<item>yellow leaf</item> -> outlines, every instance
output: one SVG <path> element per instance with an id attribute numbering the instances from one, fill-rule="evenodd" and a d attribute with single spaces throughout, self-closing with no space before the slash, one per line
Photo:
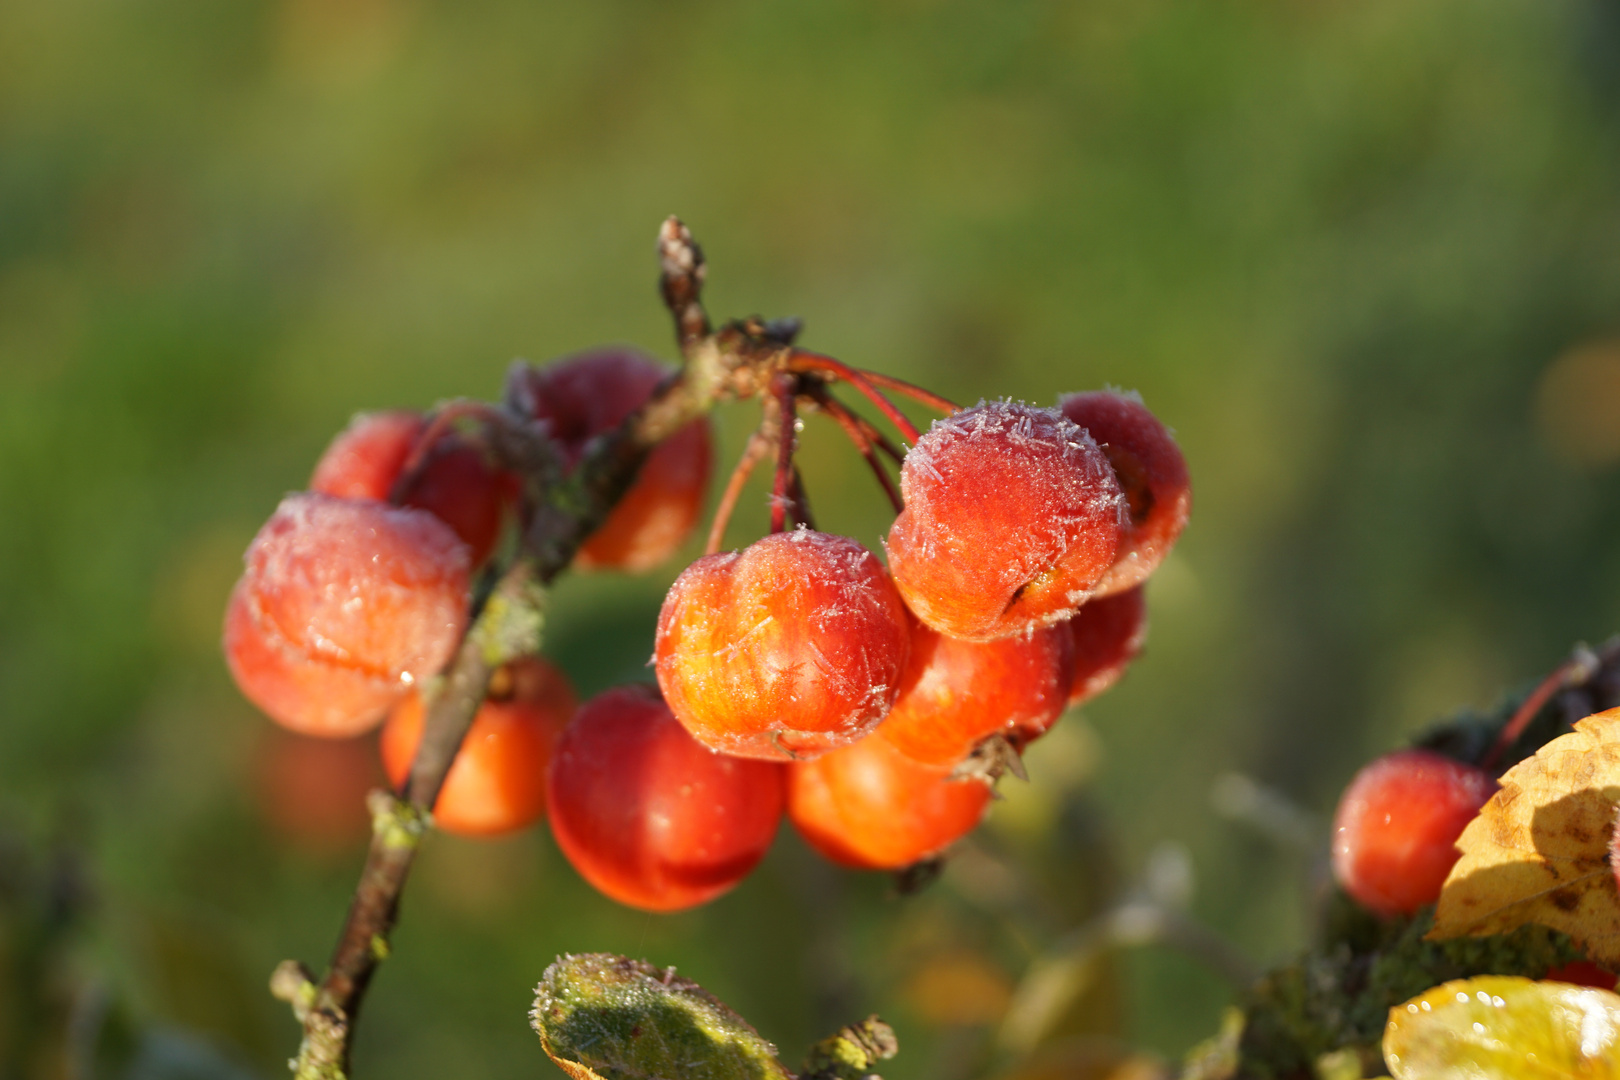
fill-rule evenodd
<path id="1" fill-rule="evenodd" d="M 1475 1080 L 1484 1076 L 1516 1080 L 1620 1080 L 1620 995 L 1597 989 L 1504 976 L 1486 976 L 1446 983 L 1391 1009 L 1383 1041 L 1386 1063 L 1396 1080 Z"/>
<path id="2" fill-rule="evenodd" d="M 1620 893 L 1608 855 L 1620 797 L 1620 708 L 1578 721 L 1573 732 L 1554 740 L 1502 776 L 1502 786 L 1457 841 L 1462 854 L 1443 887 L 1429 939 L 1504 933 L 1531 922 L 1565 932 L 1598 963 L 1613 967 L 1620 963 Z"/>

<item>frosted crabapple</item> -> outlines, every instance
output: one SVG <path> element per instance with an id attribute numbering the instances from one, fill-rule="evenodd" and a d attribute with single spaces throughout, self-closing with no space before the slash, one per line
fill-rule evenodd
<path id="1" fill-rule="evenodd" d="M 610 689 L 584 704 L 557 741 L 548 776 L 548 813 L 554 837 L 573 867 L 598 890 L 621 903 L 653 911 L 671 911 L 707 902 L 738 884 L 762 858 L 775 836 L 784 803 L 783 765 L 715 754 L 691 737 L 651 687 L 627 686 Z"/>
<path id="2" fill-rule="evenodd" d="M 871 737 L 885 739 L 914 761 L 949 767 L 963 760 L 980 740 L 995 733 L 1028 728 L 1043 732 L 1063 713 L 1073 676 L 1073 645 L 1066 625 L 983 643 L 954 640 L 913 621 L 909 661 L 894 706 Z"/>
<path id="3" fill-rule="evenodd" d="M 669 589 L 658 620 L 655 655 L 658 682 L 675 716 L 701 743 L 727 754 L 778 760 L 811 756 L 858 739 L 883 719 L 895 699 L 906 660 L 909 636 L 904 607 L 881 563 L 855 540 L 807 529 L 765 536 L 741 552 L 703 556 L 684 570 Z"/>
<path id="4" fill-rule="evenodd" d="M 1332 865 L 1336 880 L 1354 900 L 1381 915 L 1409 914 L 1438 899 L 1443 883 L 1460 856 L 1455 846 L 1464 829 L 1496 791 L 1496 782 L 1483 770 L 1427 750 L 1417 749 L 1394 752 L 1370 763 L 1357 774 L 1343 793 L 1333 821 Z"/>
<path id="5" fill-rule="evenodd" d="M 311 476 L 309 490 L 335 496 L 387 500 L 397 493 L 399 504 L 427 510 L 446 523 L 469 546 L 473 565 L 481 564 L 492 551 L 515 492 L 511 478 L 491 465 L 480 450 L 453 433 L 445 433 L 424 449 L 419 471 L 396 493 L 402 474 L 430 424 L 428 418 L 414 411 L 394 410 L 357 415 L 324 451 Z"/>
<path id="6" fill-rule="evenodd" d="M 1066 395 L 1058 401 L 1059 412 L 1086 430 L 1105 453 L 1125 494 L 1130 520 L 1115 563 L 1094 590 L 1099 597 L 1117 593 L 1142 583 L 1165 558 L 1187 522 L 1192 501 L 1186 463 L 1172 435 L 1136 395 L 1104 390 Z"/>
<path id="7" fill-rule="evenodd" d="M 966 409 L 935 423 L 907 454 L 900 476 L 904 505 L 886 538 L 894 580 L 909 608 L 929 627 L 953 637 L 984 641 L 1063 621 L 1089 596 L 1115 560 L 1125 524 L 1125 501 L 1106 457 L 1085 431 L 1053 410 L 998 401 Z"/>
<path id="8" fill-rule="evenodd" d="M 546 803 L 545 780 L 553 745 L 579 704 L 570 683 L 561 671 L 540 657 L 526 657 L 504 665 L 492 676 L 490 688 L 460 746 L 433 807 L 435 823 L 446 832 L 467 836 L 493 836 L 524 828 L 543 817 Z M 394 707 L 382 731 L 380 749 L 389 780 L 397 788 L 404 784 L 423 732 L 426 711 L 420 694 L 413 691 Z"/>
<path id="9" fill-rule="evenodd" d="M 468 549 L 443 522 L 425 511 L 303 492 L 285 497 L 247 550 L 244 570 L 227 607 L 224 637 L 225 656 L 241 691 L 276 721 L 303 734 L 337 737 L 359 734 L 381 721 L 384 711 L 416 682 L 439 671 L 453 653 L 466 626 L 469 591 Z"/>
<path id="10" fill-rule="evenodd" d="M 701 511 L 712 466 L 712 440 L 708 419 L 694 421 L 654 448 L 645 459 L 632 486 L 581 546 L 574 560 L 581 568 L 612 568 L 638 572 L 653 567 L 671 555 L 691 531 Z M 547 422 L 568 466 L 575 465 L 588 442 L 618 425 L 648 400 L 670 372 L 660 363 L 630 348 L 591 351 L 538 367 L 522 363 L 514 365 L 508 376 L 507 397 L 522 414 Z"/>
<path id="11" fill-rule="evenodd" d="M 831 861 L 854 868 L 899 869 L 935 855 L 977 826 L 991 798 L 991 787 L 979 779 L 951 780 L 949 767 L 924 764 L 907 757 L 885 739 L 872 737 L 828 753 L 814 760 L 789 765 L 788 816 L 807 844 Z"/>

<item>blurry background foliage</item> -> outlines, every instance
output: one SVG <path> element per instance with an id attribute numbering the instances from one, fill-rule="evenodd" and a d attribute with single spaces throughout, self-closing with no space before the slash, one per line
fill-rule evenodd
<path id="1" fill-rule="evenodd" d="M 1258 962 L 1274 962 L 1302 942 L 1312 862 L 1209 810 L 1218 777 L 1239 771 L 1323 816 L 1356 766 L 1446 710 L 1490 700 L 1620 626 L 1620 18 L 1593 0 L 1217 0 L 712 2 L 0 0 L 0 822 L 37 853 L 53 838 L 82 857 L 92 925 L 60 962 L 146 1023 L 191 1033 L 255 1075 L 276 1075 L 297 1033 L 263 985 L 277 959 L 322 960 L 335 937 L 359 856 L 298 785 L 365 787 L 371 759 L 355 751 L 315 782 L 229 683 L 217 650 L 223 600 L 253 531 L 354 411 L 498 392 L 505 365 L 619 340 L 673 355 L 654 285 L 653 235 L 668 212 L 690 222 L 711 256 L 711 311 L 805 316 L 807 346 L 921 381 L 963 401 L 1002 395 L 1049 403 L 1063 390 L 1134 387 L 1177 432 L 1195 475 L 1196 512 L 1181 546 L 1150 587 L 1150 650 L 1118 689 L 1061 728 L 941 884 L 901 904 L 884 881 L 823 868 L 789 834 L 743 887 L 704 910 L 656 918 L 619 908 L 583 887 L 540 830 L 495 845 L 437 838 L 416 874 L 395 951 L 368 1003 L 357 1065 L 361 1077 L 513 1077 L 547 1069 L 523 1020 L 533 983 L 558 951 L 613 950 L 677 965 L 756 1023 L 792 1060 L 814 1036 L 875 1009 L 896 1023 L 904 1050 L 884 1075 L 956 1079 L 973 1068 L 1031 954 L 1085 915 L 1112 872 L 1073 835 L 1106 826 L 1125 882 L 1168 840 L 1191 852 L 1193 912 Z M 1155 945 L 1112 958 L 1080 1023 L 1173 1055 L 1216 1027 L 1227 987 L 1199 960 Z M 548 647 L 587 694 L 646 672 L 654 617 L 674 564 L 646 579 L 573 578 L 559 589 Z M 877 542 L 883 500 L 830 426 L 814 420 L 806 438 L 809 488 L 823 526 Z M 0 956 L 15 983 L 30 924 L 15 905 Z M 730 534 L 740 544 L 765 526 L 758 497 Z M 728 459 L 750 422 L 742 409 L 721 421 Z M 1038 892 L 1038 913 L 1005 917 Z"/>

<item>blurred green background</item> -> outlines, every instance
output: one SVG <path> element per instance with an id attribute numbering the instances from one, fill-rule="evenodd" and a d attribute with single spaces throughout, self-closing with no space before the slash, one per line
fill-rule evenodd
<path id="1" fill-rule="evenodd" d="M 1032 957 L 1173 843 L 1191 857 L 1192 913 L 1258 965 L 1277 961 L 1303 942 L 1317 849 L 1293 852 L 1211 808 L 1217 778 L 1238 771 L 1322 819 L 1356 765 L 1456 706 L 1484 706 L 1620 624 L 1620 15 L 1594 0 L 1383 0 L 719 2 L 0 0 L 0 828 L 40 866 L 53 848 L 75 855 L 89 900 L 49 973 L 50 987 L 92 988 L 133 1024 L 186 1033 L 253 1076 L 277 1075 L 297 1029 L 262 987 L 280 958 L 324 959 L 360 862 L 354 841 L 297 817 L 299 755 L 233 690 L 218 655 L 219 617 L 246 541 L 354 411 L 497 393 L 505 366 L 619 340 L 673 357 L 651 250 L 659 221 L 679 212 L 709 252 L 711 312 L 804 316 L 806 346 L 922 382 L 959 400 L 1006 396 L 1036 401 L 1106 384 L 1135 388 L 1177 433 L 1194 473 L 1195 514 L 1180 547 L 1150 587 L 1150 649 L 1119 688 L 1065 724 L 944 881 L 914 899 L 894 899 L 888 881 L 821 868 L 789 834 L 743 887 L 702 911 L 657 917 L 620 909 L 580 883 L 541 830 L 493 845 L 440 837 L 425 852 L 362 1026 L 358 1076 L 489 1078 L 551 1073 L 523 1017 L 541 970 L 560 951 L 615 950 L 678 966 L 753 1020 L 792 1060 L 828 1027 L 878 1010 L 898 1024 L 903 1049 L 885 1076 L 955 1080 L 987 1066 L 996 1015 Z M 1077 1023 L 1171 1056 L 1214 1029 L 1230 989 L 1203 959 L 1161 944 L 1124 951 Z M 645 580 L 571 579 L 559 589 L 549 648 L 586 694 L 646 672 L 654 615 L 675 564 Z M 824 424 L 806 434 L 807 476 L 822 526 L 878 542 L 885 506 L 859 461 Z M 30 935 L 16 870 L 9 930 L 0 926 L 0 1002 L 18 1011 Z M 344 792 L 366 783 L 365 753 L 328 768 Z M 751 419 L 722 417 L 724 460 L 739 449 Z M 730 534 L 740 544 L 765 526 L 754 497 Z"/>

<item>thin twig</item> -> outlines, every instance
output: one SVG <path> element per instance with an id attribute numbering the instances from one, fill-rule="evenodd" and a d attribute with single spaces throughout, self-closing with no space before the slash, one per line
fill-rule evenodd
<path id="1" fill-rule="evenodd" d="M 792 469 L 788 492 L 794 524 L 812 530 L 816 527 L 801 473 L 796 465 Z"/>
<path id="2" fill-rule="evenodd" d="M 1481 768 L 1491 772 L 1502 756 L 1518 739 L 1547 702 L 1560 690 L 1591 678 L 1599 663 L 1598 659 L 1583 645 L 1577 650 L 1576 654 L 1545 677 L 1521 704 L 1499 734 L 1489 751 L 1481 762 Z"/>
<path id="3" fill-rule="evenodd" d="M 875 451 L 873 442 L 863 428 L 858 417 L 828 392 L 823 384 L 812 381 L 807 394 L 815 404 L 838 424 L 869 466 L 898 515 L 904 508 L 903 500 Z"/>
<path id="4" fill-rule="evenodd" d="M 701 291 L 706 275 L 706 265 L 703 254 L 688 228 L 676 216 L 670 216 L 662 225 L 658 240 L 658 252 L 661 270 L 660 287 L 662 298 L 675 320 L 678 341 L 684 354 L 698 342 L 711 335 L 711 324 L 701 302 Z"/>
<path id="5" fill-rule="evenodd" d="M 918 429 L 863 373 L 831 357 L 795 349 L 789 353 L 786 365 L 789 371 L 828 375 L 848 382 L 882 411 L 908 441 L 914 443 L 921 437 Z"/>
<path id="6" fill-rule="evenodd" d="M 411 448 L 390 489 L 389 500 L 397 504 L 407 496 L 421 479 L 423 471 L 440 439 L 449 433 L 455 423 L 463 419 L 476 418 L 489 423 L 503 426 L 510 423 L 510 416 L 491 404 L 470 399 L 458 399 L 446 403 L 435 410 L 424 427 L 413 440 Z"/>
<path id="7" fill-rule="evenodd" d="M 789 507 L 794 503 L 791 491 L 794 473 L 793 456 L 797 440 L 796 421 L 796 378 L 783 373 L 774 379 L 772 389 L 777 420 L 777 457 L 773 484 L 770 517 L 770 530 L 773 534 L 783 532 L 787 526 Z"/>
<path id="8" fill-rule="evenodd" d="M 717 506 L 705 547 L 705 554 L 715 554 L 720 550 L 725 532 L 743 490 L 750 475 L 771 448 L 773 441 L 766 429 L 768 425 L 762 421 L 761 427 L 752 433 L 728 481 Z"/>
<path id="9" fill-rule="evenodd" d="M 961 407 L 952 401 L 924 388 L 903 380 L 874 371 L 863 369 L 859 373 L 878 388 L 893 390 L 946 415 L 960 411 Z"/>

